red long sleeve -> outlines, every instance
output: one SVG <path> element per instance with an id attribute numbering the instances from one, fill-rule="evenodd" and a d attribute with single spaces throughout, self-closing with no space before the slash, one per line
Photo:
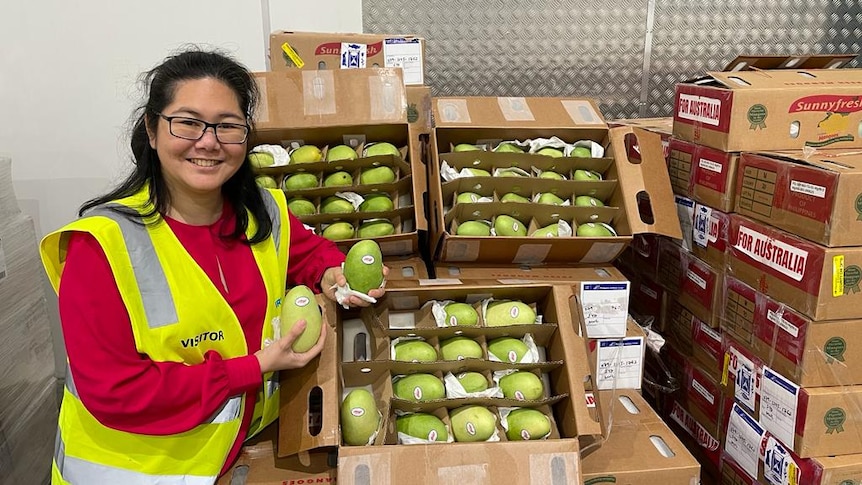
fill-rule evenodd
<path id="1" fill-rule="evenodd" d="M 128 313 L 123 303 L 103 250 L 93 237 L 85 233 L 75 233 L 70 241 L 59 291 L 60 314 L 71 371 L 80 398 L 89 411 L 104 425 L 124 431 L 155 435 L 174 434 L 188 430 L 207 420 L 230 396 L 249 392 L 240 435 L 231 452 L 226 465 L 233 461 L 248 430 L 254 403 L 254 391 L 260 386 L 262 378 L 257 360 L 252 354 L 259 350 L 266 303 L 265 290 L 250 247 L 237 241 L 226 241 L 218 237 L 217 227 L 224 223 L 232 223 L 232 213 L 226 209 L 223 219 L 211 226 L 190 226 L 168 219 L 169 224 L 181 242 L 227 300 L 240 320 L 248 345 L 249 355 L 225 360 L 216 352 L 208 352 L 203 363 L 196 365 L 154 361 L 136 351 Z M 333 244 L 310 233 L 292 216 L 288 280 L 316 287 L 325 268 L 340 264 L 344 257 Z"/>

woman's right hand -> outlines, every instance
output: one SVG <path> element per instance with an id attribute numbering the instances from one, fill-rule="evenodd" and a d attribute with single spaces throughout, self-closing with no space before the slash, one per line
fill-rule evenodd
<path id="1" fill-rule="evenodd" d="M 300 368 L 305 366 L 321 352 L 324 346 L 327 330 L 327 324 L 321 325 L 321 333 L 317 343 L 306 352 L 299 353 L 292 350 L 292 344 L 306 328 L 306 320 L 299 320 L 291 329 L 288 334 L 255 353 L 258 360 L 263 374 L 274 371 Z"/>

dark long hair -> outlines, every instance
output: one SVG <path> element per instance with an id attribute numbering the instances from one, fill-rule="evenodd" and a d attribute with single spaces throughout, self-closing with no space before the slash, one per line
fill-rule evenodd
<path id="1" fill-rule="evenodd" d="M 130 143 L 134 165 L 133 170 L 121 184 L 108 193 L 85 202 L 79 210 L 79 216 L 97 206 L 135 194 L 148 184 L 150 188 L 149 209 L 143 213 L 144 218 L 166 213 L 170 203 L 170 195 L 164 179 L 158 154 L 150 145 L 147 130 L 147 122 L 152 131 L 156 130 L 161 111 L 173 101 L 178 85 L 184 81 L 211 78 L 221 81 L 233 90 L 249 123 L 253 127 L 253 117 L 261 96 L 256 83 L 249 70 L 225 53 L 189 47 L 171 56 L 154 68 L 142 74 L 141 79 L 145 94 L 146 102 L 135 110 Z M 273 227 L 247 157 L 236 173 L 222 185 L 222 194 L 233 207 L 236 214 L 236 224 L 234 230 L 225 237 L 240 238 L 246 231 L 249 225 L 248 210 L 258 223 L 256 231 L 248 240 L 249 244 L 261 242 L 270 236 Z M 141 216 L 138 210 L 124 211 L 122 207 L 111 205 L 111 209 L 137 219 Z"/>

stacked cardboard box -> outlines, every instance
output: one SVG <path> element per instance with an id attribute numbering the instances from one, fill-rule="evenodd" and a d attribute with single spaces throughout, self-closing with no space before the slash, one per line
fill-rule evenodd
<path id="1" fill-rule="evenodd" d="M 663 320 L 659 326 L 671 346 L 662 360 L 676 380 L 669 393 L 654 393 L 662 409 L 688 439 L 709 475 L 729 477 L 738 472 L 746 476 L 747 483 L 832 483 L 838 469 L 855 473 L 862 464 L 860 433 L 855 417 L 862 411 L 858 379 L 845 363 L 860 312 L 854 303 L 858 264 L 855 259 L 862 241 L 853 229 L 857 220 L 855 179 L 861 106 L 855 84 L 862 79 L 861 71 L 822 69 L 816 67 L 839 67 L 848 61 L 844 56 L 821 56 L 807 59 L 771 58 L 736 59 L 726 70 L 678 85 L 668 166 L 684 236 L 681 241 L 651 241 L 634 245 L 617 263 L 624 271 L 645 278 L 655 277 L 665 290 Z M 794 69 L 739 71 L 736 66 L 763 65 Z M 827 455 L 840 455 L 841 461 L 825 465 Z"/>
<path id="2" fill-rule="evenodd" d="M 0 449 L 0 474 L 4 483 L 46 483 L 49 477 L 58 412 L 57 389 L 50 325 L 42 272 L 33 220 L 20 212 L 11 182 L 11 162 L 9 158 L 0 157 L 0 334 L 3 338 L 0 342 Z"/>

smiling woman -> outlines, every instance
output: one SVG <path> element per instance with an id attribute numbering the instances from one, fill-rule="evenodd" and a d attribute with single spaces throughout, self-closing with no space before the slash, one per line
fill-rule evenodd
<path id="1" fill-rule="evenodd" d="M 191 50 L 170 57 L 145 75 L 147 99 L 138 112 L 131 139 L 134 167 L 129 177 L 115 189 L 82 205 L 80 219 L 45 237 L 41 245 L 43 263 L 59 299 L 60 316 L 68 356 L 67 383 L 61 408 L 52 483 L 117 483 L 210 484 L 232 464 L 245 438 L 254 435 L 277 418 L 279 389 L 276 371 L 303 367 L 319 354 L 327 337 L 324 324 L 312 348 L 299 353 L 291 348 L 306 327 L 305 319 L 299 319 L 286 335 L 274 341 L 273 319 L 282 316 L 280 305 L 288 286 L 304 285 L 335 300 L 334 286 L 347 284 L 340 267 L 345 257 L 333 243 L 312 233 L 289 213 L 284 191 L 257 188 L 247 155 L 250 126 L 258 99 L 257 85 L 248 70 L 222 53 Z M 354 296 L 345 305 L 368 305 Z M 378 299 L 384 292 L 378 288 L 368 293 Z"/>

